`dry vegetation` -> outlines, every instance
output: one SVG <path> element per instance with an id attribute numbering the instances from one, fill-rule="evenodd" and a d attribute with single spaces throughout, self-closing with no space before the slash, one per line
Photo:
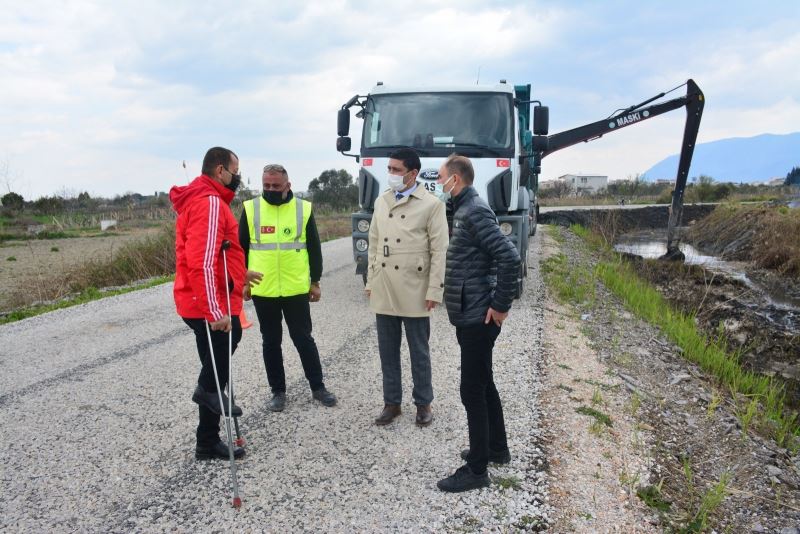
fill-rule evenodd
<path id="1" fill-rule="evenodd" d="M 0 301 L 0 316 L 12 311 L 77 295 L 90 290 L 129 285 L 139 281 L 172 274 L 175 268 L 174 225 L 173 220 L 163 220 L 157 223 L 149 219 L 145 221 L 127 221 L 113 233 L 101 234 L 94 229 L 90 234 L 86 229 L 67 227 L 52 233 L 56 238 L 46 238 L 49 233 L 36 239 L 15 239 L 0 242 L 0 287 L 2 294 Z M 315 216 L 321 240 L 326 241 L 351 234 L 350 214 L 321 212 Z"/>
<path id="2" fill-rule="evenodd" d="M 774 270 L 784 275 L 800 278 L 800 209 L 791 209 L 785 206 L 761 205 L 755 206 L 727 203 L 720 206 L 710 215 L 692 227 L 687 237 L 704 249 L 710 251 L 726 260 L 752 261 L 758 267 Z"/>

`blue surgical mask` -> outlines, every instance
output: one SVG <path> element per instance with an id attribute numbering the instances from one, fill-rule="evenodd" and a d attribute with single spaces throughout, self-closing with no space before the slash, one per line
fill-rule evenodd
<path id="1" fill-rule="evenodd" d="M 442 183 L 435 183 L 435 190 L 431 193 L 445 203 L 449 198 L 450 200 L 452 189 L 449 191 L 445 191 L 445 186 L 453 179 L 455 175 L 452 175 L 446 182 Z"/>

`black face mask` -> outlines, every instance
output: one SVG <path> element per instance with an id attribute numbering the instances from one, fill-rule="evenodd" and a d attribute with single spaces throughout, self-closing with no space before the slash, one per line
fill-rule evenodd
<path id="1" fill-rule="evenodd" d="M 263 192 L 263 197 L 265 201 L 271 205 L 279 205 L 283 202 L 284 198 L 283 199 L 284 192 L 280 191 L 269 190 Z"/>
<path id="2" fill-rule="evenodd" d="M 241 174 L 231 174 L 231 179 L 230 183 L 225 185 L 225 187 L 229 189 L 235 193 L 241 183 Z"/>

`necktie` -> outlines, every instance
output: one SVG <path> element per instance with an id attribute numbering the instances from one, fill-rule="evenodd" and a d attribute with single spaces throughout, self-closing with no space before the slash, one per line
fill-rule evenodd
<path id="1" fill-rule="evenodd" d="M 396 201 L 398 201 L 402 199 L 404 195 L 401 193 L 396 193 Z"/>

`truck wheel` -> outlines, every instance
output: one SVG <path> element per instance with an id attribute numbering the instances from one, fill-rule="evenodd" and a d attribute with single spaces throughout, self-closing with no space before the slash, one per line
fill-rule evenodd
<path id="1" fill-rule="evenodd" d="M 524 285 L 526 272 L 527 270 L 526 265 L 526 261 L 520 264 L 520 269 L 519 273 L 516 293 L 514 299 L 520 299 L 524 291 Z"/>

